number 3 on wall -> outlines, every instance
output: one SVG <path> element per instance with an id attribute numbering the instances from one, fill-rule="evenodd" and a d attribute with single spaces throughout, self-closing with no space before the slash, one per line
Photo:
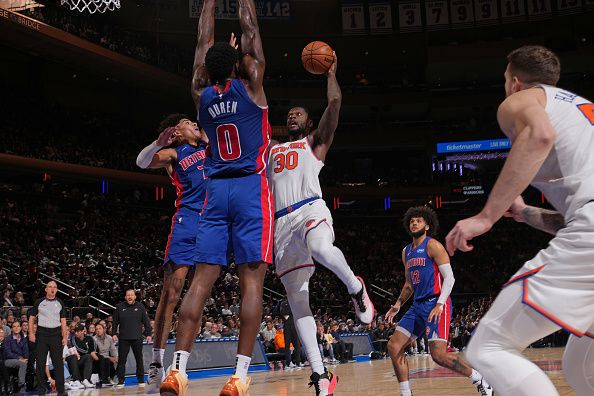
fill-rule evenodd
<path id="1" fill-rule="evenodd" d="M 238 130 L 236 124 L 223 124 L 218 126 L 216 130 L 219 154 L 222 159 L 226 161 L 232 161 L 241 157 L 241 148 Z"/>

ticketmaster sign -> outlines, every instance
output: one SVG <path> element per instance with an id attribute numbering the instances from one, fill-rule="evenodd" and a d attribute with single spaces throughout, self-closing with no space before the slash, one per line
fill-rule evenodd
<path id="1" fill-rule="evenodd" d="M 437 153 L 442 153 L 474 152 L 482 151 L 503 150 L 509 150 L 511 147 L 511 143 L 509 139 L 492 139 L 490 140 L 469 141 L 457 142 L 437 143 Z"/>

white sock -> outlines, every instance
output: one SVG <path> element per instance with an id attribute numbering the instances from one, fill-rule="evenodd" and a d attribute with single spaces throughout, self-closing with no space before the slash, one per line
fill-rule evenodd
<path id="1" fill-rule="evenodd" d="M 236 366 L 235 375 L 239 376 L 241 380 L 245 384 L 247 384 L 247 374 L 249 366 L 252 358 L 244 355 L 238 354 L 236 356 Z"/>
<path id="2" fill-rule="evenodd" d="M 186 367 L 188 359 L 190 355 L 190 353 L 186 351 L 180 350 L 182 351 L 175 351 L 173 358 L 172 370 L 173 369 L 177 370 L 181 373 L 186 374 Z"/>
<path id="3" fill-rule="evenodd" d="M 473 369 L 471 374 L 469 377 L 472 381 L 474 383 L 481 381 L 483 377 L 480 373 Z"/>
<path id="4" fill-rule="evenodd" d="M 307 316 L 295 320 L 295 325 L 301 341 L 302 347 L 305 351 L 306 355 L 311 367 L 312 371 L 321 375 L 324 375 L 324 366 L 317 342 L 316 331 L 316 324 L 313 316 Z"/>
<path id="5" fill-rule="evenodd" d="M 160 349 L 154 348 L 153 351 L 153 361 L 154 363 L 158 363 L 162 365 L 163 361 L 164 353 L 165 353 L 165 349 Z"/>
<path id="6" fill-rule="evenodd" d="M 321 224 L 307 234 L 307 244 L 314 259 L 334 273 L 342 282 L 347 288 L 349 294 L 355 294 L 362 289 L 362 284 L 356 277 L 346 261 L 343 252 L 333 245 L 333 239 L 332 231 L 329 225 L 325 224 Z"/>
<path id="7" fill-rule="evenodd" d="M 412 393 L 409 386 L 409 381 L 399 382 L 401 396 L 412 396 Z"/>

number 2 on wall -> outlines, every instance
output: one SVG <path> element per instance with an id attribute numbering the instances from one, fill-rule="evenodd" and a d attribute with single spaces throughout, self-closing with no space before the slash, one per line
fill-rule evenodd
<path id="1" fill-rule="evenodd" d="M 241 157 L 241 148 L 237 126 L 234 124 L 222 124 L 217 127 L 216 131 L 218 148 L 221 159 L 228 161 L 232 161 Z"/>

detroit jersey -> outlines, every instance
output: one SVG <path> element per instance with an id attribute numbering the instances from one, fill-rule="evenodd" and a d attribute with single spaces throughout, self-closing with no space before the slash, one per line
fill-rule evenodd
<path id="1" fill-rule="evenodd" d="M 408 274 L 414 293 L 414 301 L 419 301 L 428 299 L 440 295 L 442 282 L 442 276 L 437 266 L 429 256 L 427 252 L 427 246 L 431 238 L 427 236 L 422 243 L 413 249 L 412 243 L 406 246 L 405 251 L 406 268 L 408 269 Z"/>
<path id="2" fill-rule="evenodd" d="M 172 183 L 176 188 L 177 198 L 175 202 L 176 209 L 182 207 L 198 211 L 201 211 L 205 196 L 205 178 L 203 169 L 204 165 L 206 144 L 202 141 L 197 147 L 186 143 L 175 148 L 177 155 L 177 160 L 173 166 L 173 172 L 169 175 Z"/>
<path id="3" fill-rule="evenodd" d="M 199 123 L 206 133 L 210 142 L 205 163 L 205 173 L 208 178 L 239 177 L 262 172 L 266 170 L 266 161 L 271 129 L 268 120 L 268 108 L 259 107 L 249 96 L 243 81 L 239 79 L 234 79 L 227 82 L 225 89 L 221 92 L 216 85 L 205 88 L 201 95 L 198 117 Z"/>
<path id="4" fill-rule="evenodd" d="M 271 190 L 274 197 L 277 210 L 283 209 L 309 198 L 317 197 L 322 198 L 322 191 L 320 185 L 318 175 L 325 164 L 316 157 L 309 142 L 309 138 L 306 137 L 299 140 L 276 145 L 271 149 L 269 160 L 269 175 Z"/>
<path id="5" fill-rule="evenodd" d="M 532 182 L 533 186 L 542 191 L 551 205 L 565 217 L 566 224 L 573 219 L 575 211 L 594 198 L 594 105 L 589 101 L 570 92 L 551 86 L 540 86 L 545 90 L 547 103 L 545 110 L 556 133 L 554 146 Z"/>

